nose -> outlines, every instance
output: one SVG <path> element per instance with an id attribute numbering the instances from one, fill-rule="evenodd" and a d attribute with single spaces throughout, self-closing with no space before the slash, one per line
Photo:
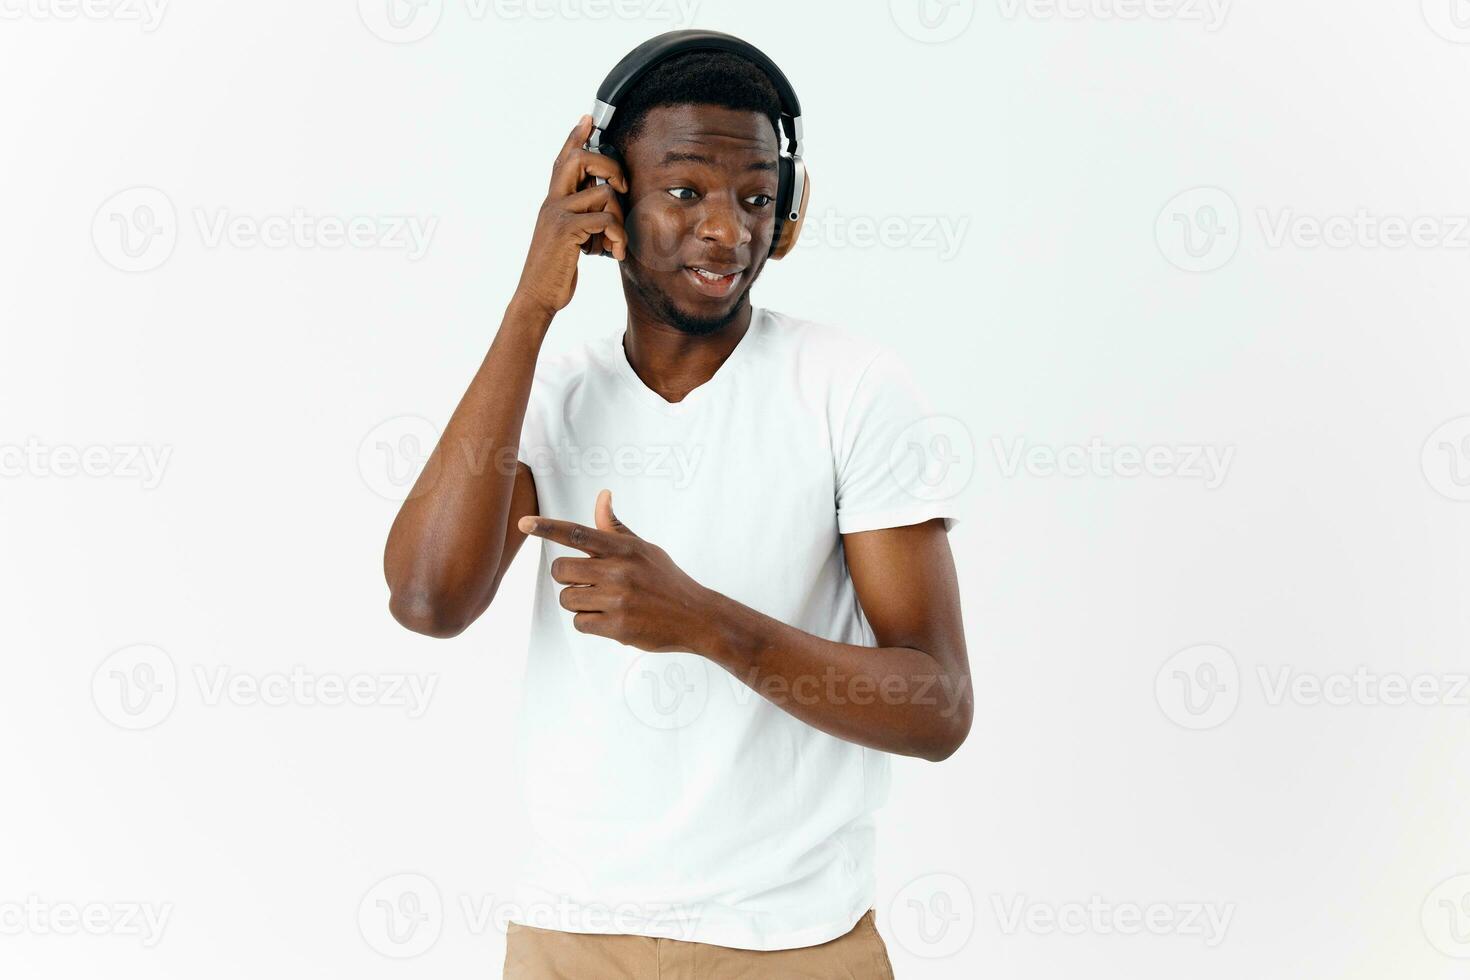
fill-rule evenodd
<path id="1" fill-rule="evenodd" d="M 733 250 L 751 241 L 750 217 L 743 211 L 735 194 L 731 193 L 707 194 L 703 200 L 703 206 L 694 230 L 696 237 L 726 250 Z"/>

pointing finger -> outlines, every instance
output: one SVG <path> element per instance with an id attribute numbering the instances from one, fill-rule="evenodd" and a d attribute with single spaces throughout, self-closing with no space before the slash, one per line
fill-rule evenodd
<path id="1" fill-rule="evenodd" d="M 543 538 L 596 556 L 618 554 L 625 550 L 625 538 L 572 522 L 532 516 L 527 516 L 518 521 L 518 528 L 522 533 Z"/>

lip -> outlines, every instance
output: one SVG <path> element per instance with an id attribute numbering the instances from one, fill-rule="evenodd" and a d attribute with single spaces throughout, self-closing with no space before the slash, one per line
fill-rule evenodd
<path id="1" fill-rule="evenodd" d="M 681 271 L 686 280 L 699 292 L 709 297 L 723 297 L 729 295 L 742 280 L 745 271 L 744 267 L 718 266 L 685 266 Z M 720 280 L 710 280 L 694 271 L 695 267 L 724 276 Z"/>

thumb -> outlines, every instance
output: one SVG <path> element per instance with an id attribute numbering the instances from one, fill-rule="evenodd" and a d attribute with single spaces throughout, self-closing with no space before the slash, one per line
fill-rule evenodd
<path id="1" fill-rule="evenodd" d="M 617 518 L 612 508 L 612 499 L 611 490 L 604 489 L 599 492 L 595 506 L 595 525 L 598 529 L 611 532 L 630 535 L 636 537 L 635 533 Z"/>

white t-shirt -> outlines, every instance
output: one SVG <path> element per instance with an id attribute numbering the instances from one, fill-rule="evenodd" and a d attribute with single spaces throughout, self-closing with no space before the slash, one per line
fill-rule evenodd
<path id="1" fill-rule="evenodd" d="M 510 921 L 563 931 L 657 936 L 756 950 L 796 948 L 825 942 L 846 933 L 875 901 L 874 812 L 888 795 L 888 755 L 829 735 L 796 719 L 700 655 L 649 653 L 576 630 L 548 570 L 554 558 L 583 553 L 542 540 L 517 754 L 531 829 Z M 835 641 L 876 646 L 847 572 L 840 534 L 954 517 L 949 504 L 906 489 L 897 463 L 934 418 L 902 363 L 888 350 L 845 332 L 757 308 L 745 336 L 711 379 L 672 404 L 644 385 L 625 358 L 621 333 L 537 364 L 518 456 L 534 473 L 540 515 L 593 525 L 596 494 L 608 487 L 617 516 L 638 535 L 660 546 L 697 582 L 792 626 Z"/>

